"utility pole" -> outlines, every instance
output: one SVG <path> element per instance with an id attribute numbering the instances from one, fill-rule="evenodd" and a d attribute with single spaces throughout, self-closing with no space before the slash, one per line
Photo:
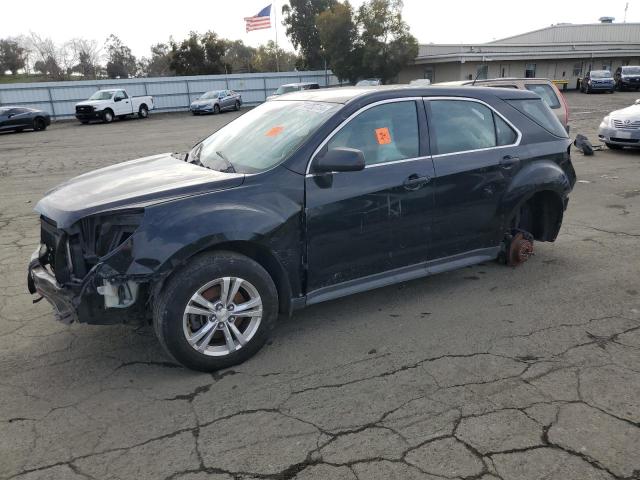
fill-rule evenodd
<path id="1" fill-rule="evenodd" d="M 627 14 L 629 3 L 627 2 L 625 7 L 624 14 L 624 18 L 623 23 L 626 23 Z"/>

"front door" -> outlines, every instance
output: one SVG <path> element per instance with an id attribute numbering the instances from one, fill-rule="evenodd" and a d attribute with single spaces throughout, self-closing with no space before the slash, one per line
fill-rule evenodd
<path id="1" fill-rule="evenodd" d="M 120 90 L 115 93 L 114 98 L 114 113 L 116 116 L 123 115 L 132 114 L 132 109 L 131 102 L 127 95 L 124 91 Z"/>
<path id="2" fill-rule="evenodd" d="M 475 100 L 446 98 L 448 99 L 427 99 L 426 104 L 429 117 L 430 138 L 436 175 L 435 184 L 435 210 L 432 247 L 430 251 L 430 258 L 441 258 L 477 249 L 497 246 L 502 236 L 500 230 L 501 221 L 498 211 L 499 203 L 513 174 L 519 169 L 519 159 L 517 155 L 518 133 L 504 118 L 486 104 Z"/>
<path id="3" fill-rule="evenodd" d="M 307 233 L 308 292 L 426 260 L 433 204 L 432 184 L 434 172 L 432 160 L 426 154 L 427 142 L 421 142 L 420 131 L 427 132 L 422 104 L 410 99 L 376 104 L 365 108 L 331 136 L 321 152 L 335 147 L 346 147 L 360 149 L 365 155 L 365 169 L 357 172 L 337 172 L 326 174 L 307 175 L 305 216 Z"/>

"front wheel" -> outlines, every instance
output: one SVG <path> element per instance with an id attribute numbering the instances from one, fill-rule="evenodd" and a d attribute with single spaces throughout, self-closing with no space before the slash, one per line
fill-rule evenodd
<path id="1" fill-rule="evenodd" d="M 220 108 L 218 104 L 215 104 L 213 109 L 213 113 L 215 114 L 219 114 L 220 112 Z"/>
<path id="2" fill-rule="evenodd" d="M 149 113 L 148 109 L 145 105 L 141 105 L 139 109 L 138 116 L 139 118 L 143 119 L 147 118 Z"/>
<path id="3" fill-rule="evenodd" d="M 237 111 L 239 111 L 241 106 L 239 101 L 236 101 L 234 106 L 234 110 Z"/>
<path id="4" fill-rule="evenodd" d="M 605 143 L 607 147 L 608 148 L 614 150 L 619 150 L 623 149 L 623 146 L 615 144 L 609 143 Z"/>
<path id="5" fill-rule="evenodd" d="M 239 364 L 252 356 L 264 345 L 275 323 L 278 312 L 278 296 L 273 280 L 264 268 L 252 259 L 235 253 L 222 251 L 198 256 L 169 280 L 154 302 L 154 329 L 162 345 L 173 358 L 190 369 L 209 372 Z"/>
<path id="6" fill-rule="evenodd" d="M 112 111 L 110 110 L 106 110 L 102 115 L 102 116 L 104 123 L 111 123 L 114 119 L 114 115 Z"/>

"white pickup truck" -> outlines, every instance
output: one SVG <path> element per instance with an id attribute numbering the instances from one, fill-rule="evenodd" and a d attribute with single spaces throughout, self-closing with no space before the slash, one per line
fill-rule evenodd
<path id="1" fill-rule="evenodd" d="M 75 116 L 81 123 L 85 124 L 92 120 L 101 120 L 106 123 L 112 122 L 115 117 L 123 118 L 129 115 L 137 114 L 139 118 L 147 118 L 149 111 L 154 108 L 153 97 L 149 96 L 130 97 L 124 89 L 107 89 L 97 91 L 86 100 L 75 105 Z"/>

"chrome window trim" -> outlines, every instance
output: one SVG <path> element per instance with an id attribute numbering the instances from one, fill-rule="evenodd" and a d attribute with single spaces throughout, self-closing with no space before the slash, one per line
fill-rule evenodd
<path id="1" fill-rule="evenodd" d="M 310 160 L 307 165 L 305 172 L 305 176 L 313 176 L 317 174 L 310 174 L 310 168 L 317 155 L 332 138 L 354 118 L 363 112 L 378 105 L 411 101 L 415 102 L 422 100 L 422 97 L 402 97 L 377 101 L 362 107 L 351 115 L 337 126 L 321 143 L 315 150 L 312 155 Z M 379 166 L 406 161 L 411 161 L 431 157 L 414 157 L 406 159 L 392 161 L 369 165 L 365 165 L 365 169 L 370 167 Z M 419 125 L 418 117 L 416 117 L 417 124 Z M 418 116 L 417 105 L 416 107 L 416 112 Z"/>
<path id="2" fill-rule="evenodd" d="M 464 97 L 440 96 L 442 97 L 424 97 L 424 101 L 445 100 L 453 100 L 474 102 L 479 103 L 487 107 L 500 117 L 508 125 L 518 134 L 515 142 L 511 144 L 484 148 L 445 153 L 446 154 L 435 154 L 430 157 L 434 158 L 438 158 L 469 153 L 479 152 L 498 149 L 508 148 L 520 145 L 523 136 L 521 131 L 509 120 L 492 106 L 481 100 L 472 98 Z"/>

